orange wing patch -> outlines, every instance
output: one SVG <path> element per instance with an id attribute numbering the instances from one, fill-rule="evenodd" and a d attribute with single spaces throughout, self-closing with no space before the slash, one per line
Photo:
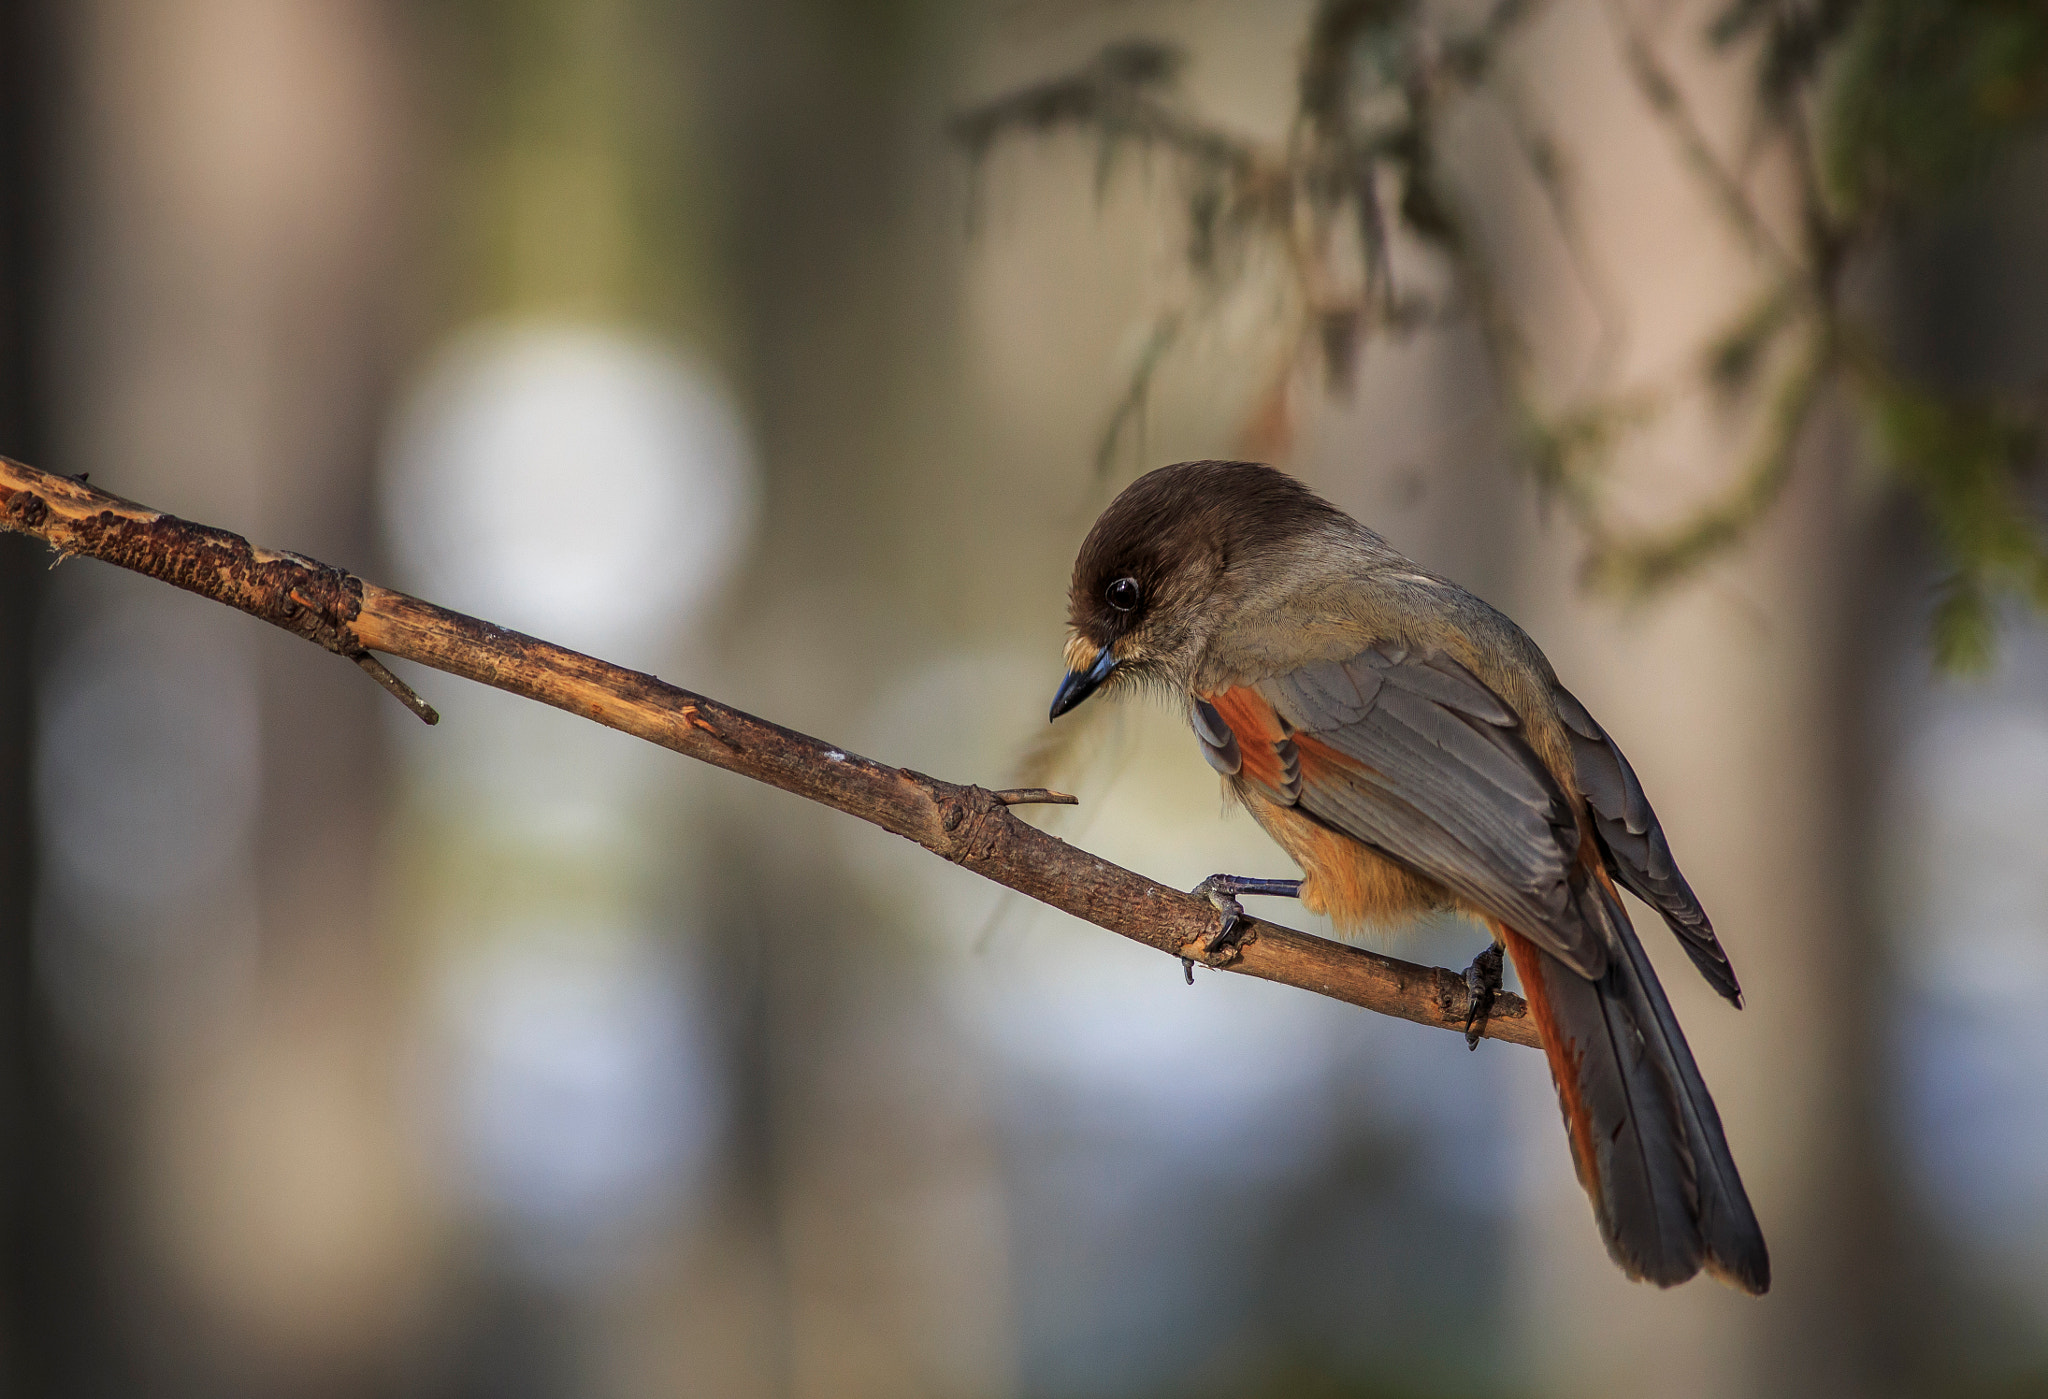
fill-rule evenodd
<path id="1" fill-rule="evenodd" d="M 1326 914 L 1343 930 L 1397 922 L 1449 904 L 1449 896 L 1435 883 L 1400 866 L 1364 844 L 1290 806 L 1274 803 L 1265 792 L 1286 792 L 1292 785 L 1280 747 L 1291 739 L 1302 785 L 1338 780 L 1342 771 L 1360 772 L 1361 766 L 1313 739 L 1288 732 L 1272 706 L 1253 689 L 1238 687 L 1204 699 L 1217 711 L 1237 738 L 1243 764 L 1233 784 L 1251 815 L 1305 872 L 1301 903 L 1312 912 Z"/>
<path id="2" fill-rule="evenodd" d="M 1313 738 L 1297 735 L 1294 739 L 1302 781 L 1307 784 L 1325 782 L 1346 772 L 1368 772 L 1372 770 Z"/>
<path id="3" fill-rule="evenodd" d="M 1240 776 L 1279 792 L 1288 786 L 1288 778 L 1281 760 L 1279 746 L 1288 736 L 1279 717 L 1270 704 L 1254 690 L 1247 687 L 1238 687 L 1220 693 L 1201 697 L 1215 709 L 1237 738 L 1242 758 Z"/>

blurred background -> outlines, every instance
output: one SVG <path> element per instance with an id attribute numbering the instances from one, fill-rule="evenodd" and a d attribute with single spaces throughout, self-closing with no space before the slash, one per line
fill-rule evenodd
<path id="1" fill-rule="evenodd" d="M 0 1166 L 8 1241 L 0 1373 L 19 1396 L 1444 1396 L 2048 1395 L 2048 647 L 2025 603 L 2044 583 L 2030 471 L 2048 362 L 2048 21 L 2033 0 L 1510 0 L 0 0 L 0 452 L 670 679 L 886 761 L 988 786 L 1048 774 L 1084 800 L 1059 833 L 1168 883 L 1287 870 L 1160 710 L 1090 706 L 1045 743 L 1072 551 L 1113 491 L 1147 467 L 1200 455 L 1269 458 L 1522 620 L 1635 761 L 1750 993 L 1730 1011 L 1645 924 L 1773 1246 L 1773 1293 L 1632 1288 L 1608 1264 L 1575 1185 L 1542 1061 L 1242 978 L 1204 975 L 1016 898 L 857 823 L 555 713 L 432 673 L 406 672 L 445 718 L 427 730 L 333 656 L 158 583 L 0 539 Z M 1455 924 L 1388 933 L 1389 951 L 1462 968 L 1482 937 Z"/>

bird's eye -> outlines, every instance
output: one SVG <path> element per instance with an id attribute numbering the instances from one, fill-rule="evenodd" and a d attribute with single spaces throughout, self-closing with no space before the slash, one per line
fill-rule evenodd
<path id="1" fill-rule="evenodd" d="M 1120 611 L 1129 612 L 1136 608 L 1140 600 L 1141 591 L 1136 581 L 1128 576 L 1111 582 L 1106 589 L 1105 597 L 1110 606 Z"/>

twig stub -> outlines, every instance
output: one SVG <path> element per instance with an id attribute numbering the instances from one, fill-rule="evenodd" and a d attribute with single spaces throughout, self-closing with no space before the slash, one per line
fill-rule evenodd
<path id="1" fill-rule="evenodd" d="M 352 659 L 372 678 L 429 726 L 438 725 L 440 718 L 438 712 L 415 691 L 373 656 L 364 650 Z"/>
<path id="2" fill-rule="evenodd" d="M 1000 789 L 993 794 L 1005 806 L 1041 804 L 1076 806 L 1080 804 L 1078 797 L 1046 788 Z"/>

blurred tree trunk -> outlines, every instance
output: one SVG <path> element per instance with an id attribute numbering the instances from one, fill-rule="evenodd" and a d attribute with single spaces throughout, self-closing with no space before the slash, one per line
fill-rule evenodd
<path id="1" fill-rule="evenodd" d="M 1747 547 L 1668 597 L 1623 613 L 1588 601 L 1575 576 L 1574 543 L 1553 529 L 1530 540 L 1528 621 L 1566 679 L 1630 754 L 1743 979 L 1749 1008 L 1737 1014 L 1706 991 L 1645 909 L 1633 907 L 1717 1102 L 1773 1253 L 1774 1289 L 1761 1305 L 1705 1281 L 1668 1295 L 1626 1283 L 1602 1254 L 1563 1161 L 1548 1094 L 1526 1094 L 1530 1152 L 1555 1161 L 1528 1217 L 1533 1231 L 1522 1288 L 1530 1343 L 1550 1392 L 1569 1394 L 1811 1396 L 1881 1394 L 1892 1386 L 1884 1334 L 1885 1154 L 1872 1104 L 1883 1047 L 1857 1006 L 1883 1004 L 1883 952 L 1864 927 L 1854 895 L 1863 822 L 1857 797 L 1870 662 L 1859 623 L 1868 523 L 1849 483 L 1853 428 L 1836 414 L 1807 435 L 1795 487 Z M 1562 6 L 1542 26 L 1527 70 L 1554 112 L 1583 179 L 1591 238 L 1626 307 L 1629 333 L 1616 378 L 1643 385 L 1678 366 L 1760 291 L 1759 274 L 1626 78 L 1597 3 Z M 1644 522 L 1681 517 L 1691 503 L 1715 498 L 1748 458 L 1751 415 L 1725 412 L 1698 395 L 1671 404 L 1658 424 L 1622 454 L 1616 487 Z M 1749 75 L 1706 46 L 1704 6 L 1675 8 L 1655 41 L 1716 143 L 1739 154 Z M 1754 180 L 1764 214 L 1795 244 L 1797 236 L 1766 160 Z M 1548 333 L 1573 314 L 1566 269 L 1534 296 L 1549 307 Z"/>
<path id="2" fill-rule="evenodd" d="M 0 1058 L 0 1123 L 6 1240 L 5 1321 L 0 1323 L 0 1393 L 27 1396 L 77 1393 L 86 1387 L 101 1348 L 106 1309 L 92 1282 L 97 1217 L 60 1041 L 37 982 L 34 931 L 37 850 L 33 782 L 36 633 L 47 565 L 27 540 L 10 540 L 0 551 L 0 1021 L 7 1028 Z M 52 244 L 55 110 L 62 94 L 57 5 L 41 0 L 0 2 L 0 454 L 37 459 L 49 441 L 46 415 L 49 255 Z"/>
<path id="3" fill-rule="evenodd" d="M 381 800 L 377 695 L 343 665 L 127 590 L 122 580 L 58 577 L 67 640 L 118 614 L 146 615 L 149 632 L 212 637 L 235 673 L 210 676 L 220 706 L 248 692 L 258 727 L 239 736 L 259 774 L 253 817 L 194 809 L 192 822 L 246 822 L 220 837 L 237 848 L 233 869 L 185 909 L 159 899 L 125 945 L 179 949 L 189 966 L 150 965 L 127 991 L 92 976 L 81 983 L 119 1037 L 99 1046 L 96 1104 L 117 1140 L 120 1278 L 127 1343 L 156 1391 L 320 1394 L 374 1390 L 401 1326 L 419 1242 L 408 1224 L 407 1171 L 391 1154 L 401 1105 L 390 1085 L 392 990 L 368 883 Z M 79 78 L 63 113 L 67 138 L 59 393 L 45 458 L 178 512 L 219 519 L 309 552 L 373 564 L 370 468 L 397 307 L 407 290 L 390 259 L 408 226 L 397 182 L 409 137 L 393 10 L 378 0 L 98 0 L 66 8 L 64 38 Z M 139 707 L 162 702 L 141 670 L 128 679 Z M 74 943 L 88 932 L 74 922 L 51 930 Z"/>
<path id="4" fill-rule="evenodd" d="M 950 425 L 957 280 L 938 271 L 960 250 L 958 218 L 929 211 L 956 191 L 918 188 L 910 175 L 946 169 L 940 84 L 965 16 L 902 0 L 860 5 L 777 2 L 722 8 L 719 105 L 735 123 L 733 262 L 752 334 L 744 370 L 757 410 L 768 490 L 749 631 L 736 648 L 785 721 L 859 738 L 876 698 L 924 663 L 948 599 L 908 583 L 917 569 L 955 561 L 934 538 L 931 509 L 961 467 L 931 445 Z M 749 811 L 747 869 L 757 1018 L 748 1074 L 761 1091 L 746 1105 L 785 1300 L 778 1391 L 791 1399 L 1002 1394 L 1016 1385 L 995 1148 L 956 1029 L 929 1011 L 941 994 L 935 960 L 868 898 L 848 869 L 867 837 L 838 830 L 831 815 L 741 793 Z M 853 581 L 873 590 L 857 605 L 846 590 Z"/>

